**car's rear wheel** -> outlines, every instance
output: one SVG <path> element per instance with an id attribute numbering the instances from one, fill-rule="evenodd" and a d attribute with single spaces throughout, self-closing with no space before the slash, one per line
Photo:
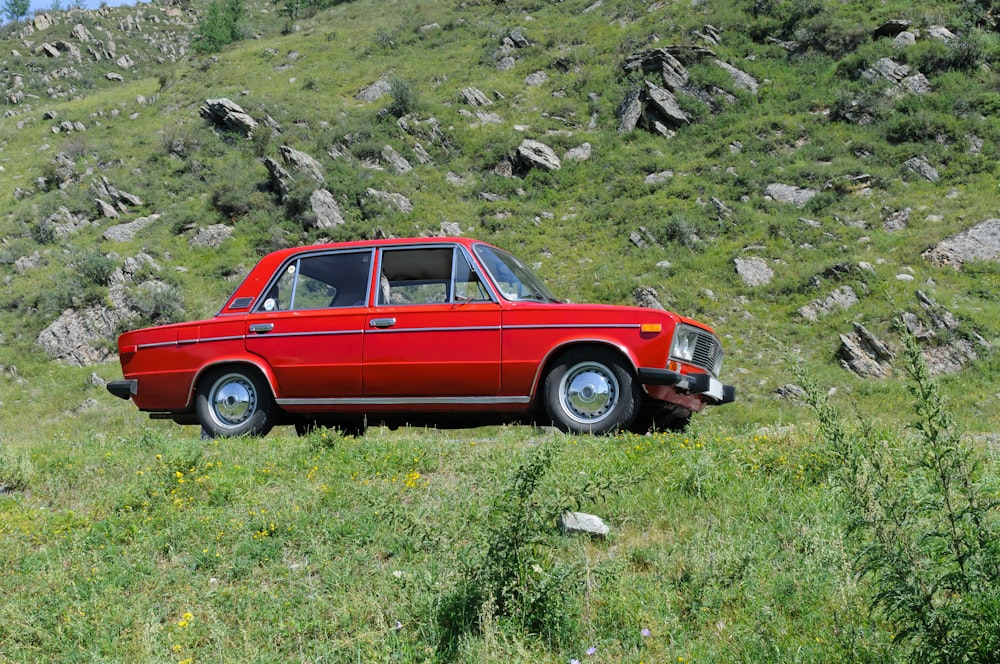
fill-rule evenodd
<path id="1" fill-rule="evenodd" d="M 276 407 L 269 387 L 257 371 L 241 367 L 210 371 L 199 383 L 196 399 L 196 410 L 199 421 L 206 432 L 213 437 L 263 436 L 275 425 Z"/>
<path id="2" fill-rule="evenodd" d="M 635 418 L 640 400 L 640 389 L 631 370 L 615 352 L 604 348 L 589 347 L 572 350 L 558 360 L 546 376 L 543 388 L 546 413 L 554 424 L 565 432 L 604 434 L 628 427 Z"/>

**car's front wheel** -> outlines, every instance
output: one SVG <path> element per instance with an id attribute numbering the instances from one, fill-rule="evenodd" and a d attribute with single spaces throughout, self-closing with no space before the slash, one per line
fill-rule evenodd
<path id="1" fill-rule="evenodd" d="M 547 374 L 544 384 L 544 404 L 550 420 L 563 431 L 579 433 L 604 434 L 628 427 L 635 418 L 641 397 L 639 387 L 631 370 L 615 352 L 603 348 L 582 348 L 571 351 L 562 357 Z"/>
<path id="2" fill-rule="evenodd" d="M 276 407 L 269 386 L 257 372 L 246 368 L 239 367 L 210 371 L 199 383 L 196 399 L 196 410 L 199 421 L 206 432 L 212 437 L 264 436 L 274 425 Z"/>

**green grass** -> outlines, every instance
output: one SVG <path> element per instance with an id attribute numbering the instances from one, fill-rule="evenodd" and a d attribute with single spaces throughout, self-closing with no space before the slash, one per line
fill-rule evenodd
<path id="1" fill-rule="evenodd" d="M 560 592 L 573 608 L 562 634 L 526 634 L 501 617 L 485 616 L 480 629 L 464 635 L 454 655 L 460 661 L 566 661 L 596 647 L 595 661 L 853 661 L 854 655 L 884 653 L 889 636 L 859 609 L 857 588 L 846 566 L 838 509 L 826 481 L 822 451 L 797 436 L 770 434 L 734 438 L 717 434 L 570 438 L 523 427 L 452 432 L 374 430 L 362 439 L 343 439 L 324 431 L 299 439 L 282 432 L 260 440 L 201 441 L 180 428 L 139 432 L 124 426 L 119 434 L 90 433 L 25 444 L 3 439 L 4 467 L 17 466 L 24 485 L 0 497 L 0 591 L 6 599 L 0 613 L 0 659 L 27 662 L 37 657 L 129 661 L 264 661 L 280 659 L 350 661 L 422 661 L 434 659 L 441 635 L 437 609 L 461 581 L 463 567 L 480 554 L 492 501 L 512 474 L 512 460 L 528 458 L 542 446 L 554 447 L 554 461 L 536 493 L 543 504 L 599 486 L 579 507 L 602 516 L 613 529 L 606 541 L 561 535 L 547 522 L 534 549 L 541 575 L 565 565 L 574 572 Z"/>

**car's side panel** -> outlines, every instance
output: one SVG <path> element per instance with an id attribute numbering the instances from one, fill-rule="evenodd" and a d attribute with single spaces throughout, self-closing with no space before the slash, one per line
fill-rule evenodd
<path id="1" fill-rule="evenodd" d="M 246 349 L 266 361 L 272 369 L 276 381 L 275 390 L 277 399 L 317 399 L 360 395 L 362 387 L 362 373 L 361 369 L 365 307 L 350 307 L 312 310 L 258 313 L 245 317 Z"/>
<path id="2" fill-rule="evenodd" d="M 188 324 L 152 328 L 122 335 L 119 347 L 125 378 L 139 378 L 137 393 L 132 397 L 139 409 L 161 411 L 182 410 L 189 406 L 194 387 L 193 381 L 203 366 L 233 358 L 245 357 L 242 320 L 234 319 L 215 319 Z"/>
<path id="3" fill-rule="evenodd" d="M 503 339 L 504 357 L 502 379 L 502 394 L 534 394 L 543 377 L 541 373 L 547 360 L 562 349 L 583 343 L 608 346 L 617 349 L 634 368 L 642 366 L 661 367 L 665 365 L 674 321 L 667 315 L 658 311 L 639 312 L 618 308 L 584 305 L 557 305 L 526 303 L 516 303 L 505 308 L 503 320 Z M 643 324 L 655 326 L 644 331 Z"/>
<path id="4" fill-rule="evenodd" d="M 370 312 L 365 333 L 364 362 L 364 397 L 393 397 L 496 396 L 500 390 L 501 337 L 500 330 L 500 305 L 490 302 L 470 302 L 376 307 Z"/>

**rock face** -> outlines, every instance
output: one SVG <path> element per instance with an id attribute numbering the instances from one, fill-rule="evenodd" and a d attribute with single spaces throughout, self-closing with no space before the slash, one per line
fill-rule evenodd
<path id="1" fill-rule="evenodd" d="M 794 204 L 797 207 L 802 208 L 814 197 L 819 193 L 817 190 L 779 183 L 775 183 L 767 186 L 765 190 L 765 195 L 778 202 Z"/>
<path id="2" fill-rule="evenodd" d="M 838 288 L 825 298 L 813 300 L 810 304 L 802 307 L 796 312 L 808 320 L 814 321 L 818 321 L 820 317 L 824 316 L 838 309 L 847 309 L 858 303 L 859 300 L 854 290 L 849 286 L 845 285 Z"/>
<path id="3" fill-rule="evenodd" d="M 763 258 L 755 257 L 749 258 L 737 258 L 734 260 L 738 274 L 745 284 L 752 287 L 766 285 L 770 282 L 774 275 L 773 271 Z"/>
<path id="4" fill-rule="evenodd" d="M 525 139 L 517 149 L 517 156 L 522 166 L 527 169 L 536 168 L 547 171 L 551 171 L 560 170 L 561 166 L 560 160 L 551 147 L 548 146 L 541 142 L 529 139 Z"/>
<path id="5" fill-rule="evenodd" d="M 310 204 L 316 220 L 316 226 L 319 228 L 332 228 L 345 223 L 341 210 L 338 203 L 330 192 L 325 189 L 317 189 L 310 195 Z"/>
<path id="6" fill-rule="evenodd" d="M 310 155 L 287 145 L 282 145 L 280 149 L 281 156 L 285 164 L 292 169 L 305 172 L 310 177 L 319 184 L 325 184 L 325 180 L 320 163 Z"/>
<path id="7" fill-rule="evenodd" d="M 923 253 L 923 258 L 938 266 L 950 266 L 958 270 L 966 261 L 973 260 L 1000 261 L 1000 219 L 989 219 L 961 233 L 950 237 Z"/>
<path id="8" fill-rule="evenodd" d="M 854 331 L 847 335 L 840 335 L 841 345 L 839 353 L 843 367 L 863 378 L 885 378 L 891 370 L 891 364 L 895 355 L 887 346 L 860 323 L 854 323 Z"/>
<path id="9" fill-rule="evenodd" d="M 224 129 L 238 133 L 248 138 L 253 136 L 253 132 L 258 128 L 258 123 L 237 104 L 226 98 L 206 100 L 206 104 L 199 109 L 201 116 Z"/>
<path id="10" fill-rule="evenodd" d="M 104 239 L 115 242 L 126 242 L 130 241 L 144 228 L 157 221 L 162 216 L 158 214 L 154 214 L 149 216 L 137 218 L 131 222 L 110 227 L 103 234 Z"/>
<path id="11" fill-rule="evenodd" d="M 659 301 L 657 291 L 651 287 L 640 287 L 632 294 L 637 305 L 641 307 L 662 310 L 666 309 Z"/>
<path id="12" fill-rule="evenodd" d="M 81 366 L 106 362 L 114 358 L 116 351 L 110 347 L 102 347 L 94 343 L 95 339 L 113 339 L 123 317 L 110 308 L 104 307 L 94 307 L 83 311 L 66 310 L 52 323 L 39 334 L 38 342 L 50 357 L 70 365 Z"/>
<path id="13" fill-rule="evenodd" d="M 904 165 L 912 171 L 930 182 L 937 182 L 940 178 L 937 170 L 932 166 L 928 162 L 924 157 L 914 157 L 904 162 Z"/>

